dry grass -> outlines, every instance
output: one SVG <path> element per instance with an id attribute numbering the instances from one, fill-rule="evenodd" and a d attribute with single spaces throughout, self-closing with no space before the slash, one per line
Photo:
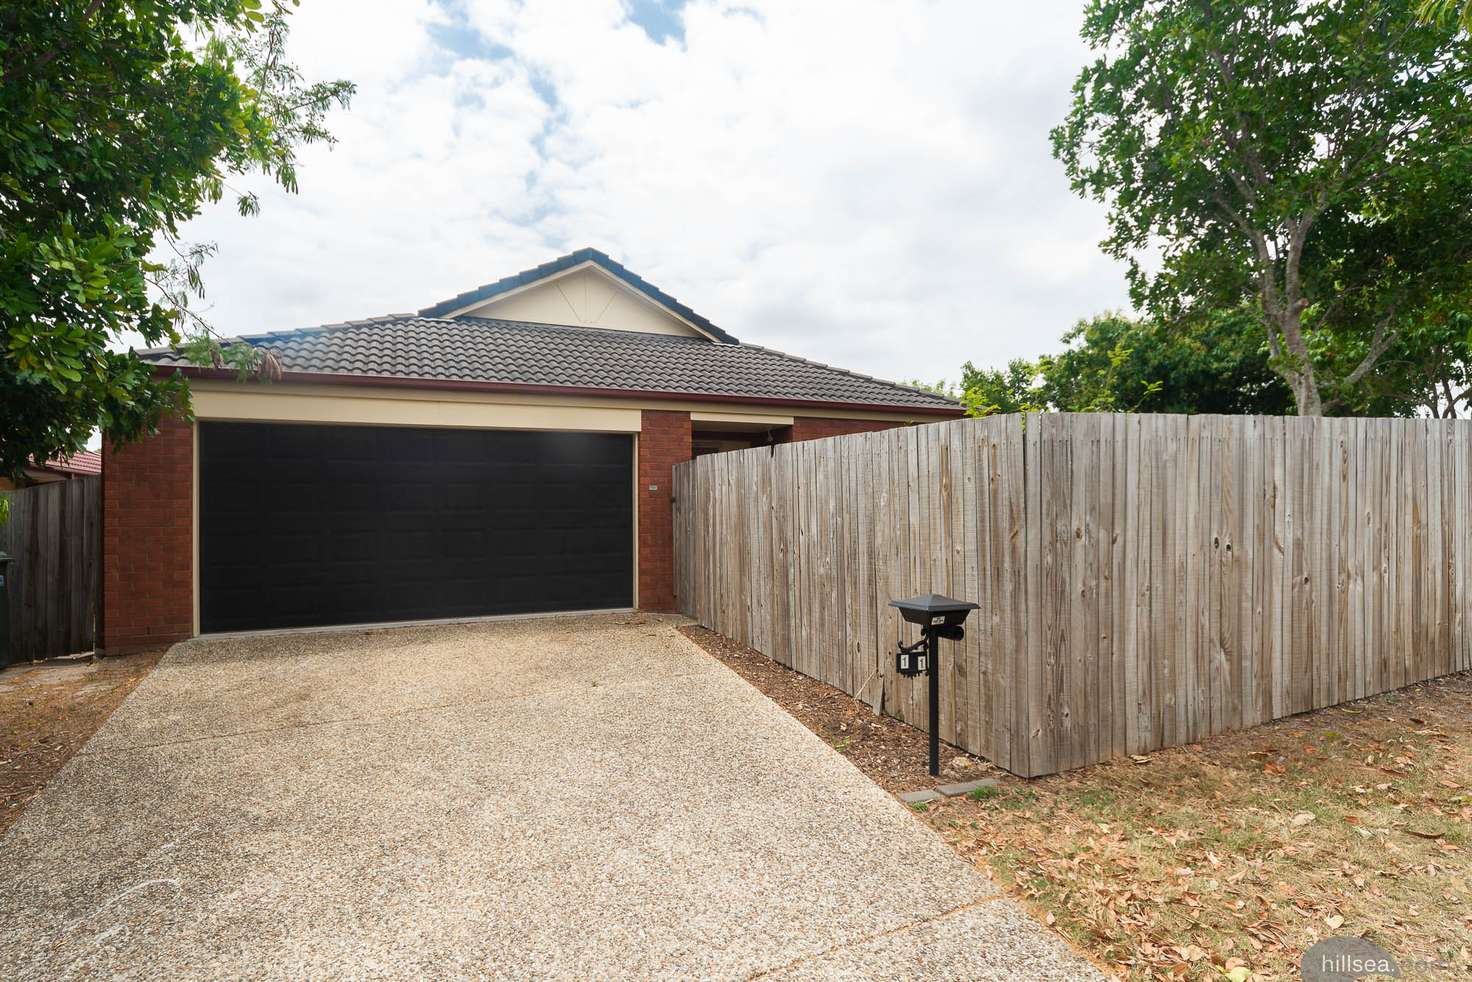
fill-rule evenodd
<path id="1" fill-rule="evenodd" d="M 1127 978 L 1218 977 L 1227 969 L 1244 965 L 1258 979 L 1296 979 L 1302 951 L 1324 937 L 1356 935 L 1377 942 L 1397 957 L 1407 978 L 1464 977 L 1472 970 L 1472 883 L 1469 879 L 1472 816 L 1472 677 L 1464 674 L 1354 704 L 1309 714 L 1196 745 L 1029 782 L 1012 779 L 979 800 L 955 799 L 927 809 L 923 816 L 960 852 L 991 872 L 1078 947 Z"/>

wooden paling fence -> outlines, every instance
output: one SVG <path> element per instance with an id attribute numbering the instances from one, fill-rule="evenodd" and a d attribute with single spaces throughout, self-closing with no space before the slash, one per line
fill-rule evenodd
<path id="1" fill-rule="evenodd" d="M 675 468 L 676 593 L 681 610 L 701 623 L 913 725 L 926 726 L 925 683 L 894 672 L 894 643 L 916 638 L 887 601 L 933 590 L 980 603 L 960 644 L 941 643 L 942 738 L 1019 774 L 1035 777 L 1129 753 L 1143 753 L 1472 668 L 1472 501 L 1472 421 L 1143 415 L 1030 414 L 956 421 L 706 456 Z"/>
<path id="2" fill-rule="evenodd" d="M 10 662 L 39 659 L 92 650 L 94 646 L 101 578 L 101 477 L 82 477 L 3 493 L 10 500 L 10 521 L 0 526 L 0 551 L 12 556 L 9 573 Z"/>

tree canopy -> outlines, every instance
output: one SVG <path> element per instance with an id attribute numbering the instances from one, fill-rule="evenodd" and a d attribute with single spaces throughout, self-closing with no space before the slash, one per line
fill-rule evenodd
<path id="1" fill-rule="evenodd" d="M 1382 360 L 1472 282 L 1472 41 L 1461 31 L 1423 19 L 1411 0 L 1347 3 L 1340 0 L 1261 0 L 1233 5 L 1199 0 L 1090 0 L 1082 33 L 1097 55 L 1076 80 L 1072 110 L 1052 138 L 1076 190 L 1108 204 L 1110 231 L 1104 248 L 1129 263 L 1134 303 L 1166 322 L 1192 311 L 1234 309 L 1251 302 L 1274 370 L 1291 389 L 1298 412 L 1352 411 L 1372 398 Z"/>
<path id="2" fill-rule="evenodd" d="M 1015 359 L 1003 370 L 982 370 L 967 362 L 962 371 L 961 388 L 969 410 L 974 413 L 1041 411 L 1098 412 L 1237 413 L 1281 414 L 1292 411 L 1291 393 L 1269 366 L 1265 340 L 1254 329 L 1251 311 L 1239 310 L 1169 323 L 1108 314 L 1081 321 L 1062 337 L 1063 350 L 1031 360 Z"/>
<path id="3" fill-rule="evenodd" d="M 289 0 L 126 0 L 53 0 L 45 3 L 8 3 L 0 7 L 0 420 L 0 473 L 17 475 L 27 462 L 78 451 L 99 426 L 119 442 L 154 429 L 163 413 L 188 407 L 183 379 L 156 379 L 136 356 L 116 350 L 125 334 L 136 331 L 145 345 L 178 344 L 193 335 L 189 348 L 199 358 L 247 369 L 259 355 L 245 347 L 221 348 L 188 304 L 204 290 L 199 266 L 213 246 L 179 242 L 179 228 L 206 205 L 232 193 L 243 216 L 260 208 L 255 195 L 230 189 L 230 176 L 262 172 L 287 190 L 296 190 L 295 151 L 302 144 L 331 139 L 323 120 L 333 106 L 346 104 L 354 89 L 347 81 L 307 84 L 284 56 Z M 157 249 L 169 252 L 168 262 L 152 260 Z"/>

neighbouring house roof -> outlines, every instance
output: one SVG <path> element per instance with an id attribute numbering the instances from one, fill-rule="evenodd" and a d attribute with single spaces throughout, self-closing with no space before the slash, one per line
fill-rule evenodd
<path id="1" fill-rule="evenodd" d="M 513 290 L 586 263 L 592 263 L 656 303 L 666 307 L 715 340 L 730 344 L 740 343 L 736 338 L 719 328 L 689 307 L 632 272 L 601 251 L 591 248 L 583 248 L 538 266 L 481 286 L 420 310 L 419 315 L 429 317 L 442 317 L 481 303 Z"/>
<path id="2" fill-rule="evenodd" d="M 311 381 L 313 374 L 336 380 L 414 380 L 623 392 L 773 402 L 811 403 L 959 414 L 961 407 L 952 399 L 748 344 L 713 342 L 704 338 L 544 324 L 466 316 L 452 318 L 403 314 L 313 328 L 249 336 L 240 339 L 274 352 L 290 381 Z M 192 367 L 175 350 L 139 351 L 139 357 L 164 367 Z"/>
<path id="3" fill-rule="evenodd" d="M 67 457 L 57 457 L 49 459 L 37 469 L 59 473 L 82 475 L 97 475 L 102 473 L 102 455 L 94 451 L 80 451 Z"/>

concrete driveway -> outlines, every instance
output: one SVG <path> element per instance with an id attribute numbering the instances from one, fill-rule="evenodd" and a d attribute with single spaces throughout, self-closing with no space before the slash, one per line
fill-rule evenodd
<path id="1" fill-rule="evenodd" d="M 933 833 L 802 726 L 676 632 L 669 618 L 606 616 L 191 642 L 173 649 L 0 842 L 0 977 L 41 979 L 111 974 L 176 978 L 239 977 L 1096 978 L 1100 977 L 953 854 Z"/>

